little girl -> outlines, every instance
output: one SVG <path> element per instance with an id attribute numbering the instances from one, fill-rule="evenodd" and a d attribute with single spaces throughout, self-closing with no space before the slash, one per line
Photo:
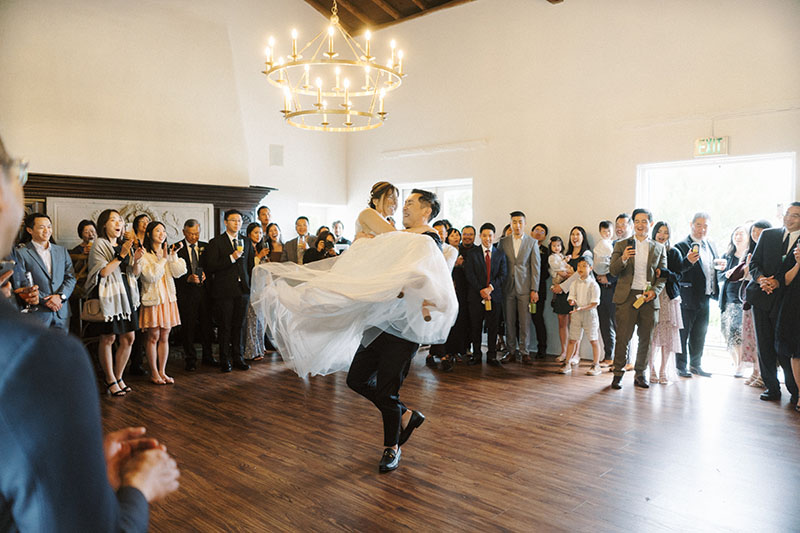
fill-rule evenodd
<path id="1" fill-rule="evenodd" d="M 550 254 L 548 259 L 550 276 L 552 280 L 551 291 L 554 287 L 558 286 L 569 277 L 571 273 L 566 259 L 563 254 L 564 246 L 562 239 L 556 235 L 550 238 Z M 559 335 L 561 343 L 561 354 L 556 360 L 560 362 L 566 360 L 568 343 L 567 343 L 569 320 L 569 314 L 573 308 L 569 305 L 567 294 L 563 291 L 560 293 L 555 293 L 551 303 L 554 311 L 558 317 L 559 331 Z"/>

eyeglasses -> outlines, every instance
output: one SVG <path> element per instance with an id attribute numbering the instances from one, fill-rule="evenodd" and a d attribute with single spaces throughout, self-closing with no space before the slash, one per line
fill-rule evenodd
<path id="1" fill-rule="evenodd" d="M 788 212 L 783 216 L 796 219 L 800 219 L 800 213 L 788 213 Z"/>
<path id="2" fill-rule="evenodd" d="M 16 176 L 19 181 L 21 187 L 27 183 L 28 177 L 28 166 L 29 164 L 27 160 L 19 159 L 11 159 L 8 163 L 4 163 L 3 166 L 9 176 Z"/>

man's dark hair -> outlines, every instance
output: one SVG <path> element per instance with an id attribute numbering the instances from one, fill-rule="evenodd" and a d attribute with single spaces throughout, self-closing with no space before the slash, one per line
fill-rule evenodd
<path id="1" fill-rule="evenodd" d="M 439 214 L 440 210 L 440 203 L 436 194 L 432 192 L 419 189 L 413 189 L 410 194 L 419 194 L 420 196 L 419 201 L 425 205 L 431 208 L 431 213 L 428 220 L 435 218 Z"/>
<path id="2" fill-rule="evenodd" d="M 789 204 L 789 207 L 800 207 L 800 201 L 794 201 Z"/>
<path id="3" fill-rule="evenodd" d="M 549 229 L 547 225 L 543 223 L 539 222 L 534 225 L 533 228 L 534 229 L 537 227 L 541 227 L 543 228 L 545 232 L 545 236 L 549 233 Z"/>
<path id="4" fill-rule="evenodd" d="M 33 229 L 35 222 L 36 218 L 46 218 L 52 221 L 48 215 L 43 213 L 35 212 L 37 213 L 32 213 L 26 216 L 24 222 L 25 227 L 28 228 Z"/>
<path id="5" fill-rule="evenodd" d="M 448 219 L 442 219 L 435 221 L 432 225 L 432 227 L 436 227 L 442 225 L 446 228 L 444 229 L 448 231 L 452 228 L 452 225 Z"/>
<path id="6" fill-rule="evenodd" d="M 462 235 L 464 231 L 464 230 L 468 228 L 470 228 L 474 231 L 475 231 L 475 227 L 471 225 L 465 225 L 461 230 Z"/>
<path id="7" fill-rule="evenodd" d="M 591 257 L 587 256 L 580 256 L 576 264 L 576 267 L 582 263 L 587 263 L 589 267 L 593 267 L 593 262 Z"/>
<path id="8" fill-rule="evenodd" d="M 338 224 L 342 226 L 344 229 L 344 225 L 342 221 L 340 220 L 334 220 L 331 225 L 332 228 Z"/>
<path id="9" fill-rule="evenodd" d="M 510 217 L 512 218 L 517 217 L 521 217 L 526 218 L 526 216 L 524 213 L 524 212 L 517 210 L 518 211 L 513 211 L 510 213 Z"/>
<path id="10" fill-rule="evenodd" d="M 652 223 L 653 221 L 653 217 L 652 213 L 648 210 L 644 208 L 638 208 L 633 211 L 631 219 L 635 219 L 638 214 L 644 214 L 648 217 L 648 221 Z"/>
<path id="11" fill-rule="evenodd" d="M 296 223 L 301 220 L 305 220 L 308 224 L 309 222 L 309 221 L 308 217 L 304 216 L 298 216 L 295 222 Z"/>
<path id="12" fill-rule="evenodd" d="M 191 218 L 193 219 L 187 219 L 184 223 L 183 227 L 186 228 L 190 228 L 199 225 L 199 221 L 195 219 Z"/>
<path id="13" fill-rule="evenodd" d="M 627 220 L 631 220 L 632 217 L 626 213 L 620 213 L 615 219 L 615 221 L 621 219 Z"/>
<path id="14" fill-rule="evenodd" d="M 96 231 L 98 229 L 97 228 L 95 224 L 92 220 L 85 219 L 80 221 L 77 228 L 78 236 L 78 237 L 82 239 L 82 234 L 85 227 L 90 226 L 94 227 Z"/>
<path id="15" fill-rule="evenodd" d="M 257 216 L 260 215 L 260 212 L 265 209 L 271 212 L 270 208 L 268 206 L 264 205 L 257 207 Z"/>
<path id="16" fill-rule="evenodd" d="M 491 222 L 487 222 L 483 224 L 482 224 L 480 228 L 480 233 L 482 233 L 485 229 L 489 229 L 490 230 L 494 233 L 496 233 L 496 227 Z"/>
<path id="17" fill-rule="evenodd" d="M 239 210 L 235 209 L 230 209 L 224 213 L 224 220 L 227 221 L 229 217 L 234 215 L 238 215 L 244 219 L 243 215 L 242 214 Z"/>
<path id="18" fill-rule="evenodd" d="M 598 229 L 600 230 L 605 229 L 611 229 L 612 226 L 612 222 L 608 220 L 603 220 L 601 221 L 600 221 Z"/>

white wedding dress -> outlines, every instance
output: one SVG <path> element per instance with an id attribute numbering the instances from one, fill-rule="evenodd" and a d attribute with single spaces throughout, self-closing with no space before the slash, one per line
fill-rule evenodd
<path id="1" fill-rule="evenodd" d="M 348 369 L 361 341 L 368 345 L 383 330 L 416 343 L 444 343 L 456 318 L 458 307 L 450 272 L 442 252 L 432 238 L 426 235 L 396 231 L 383 234 L 371 239 L 358 239 L 343 255 L 301 266 L 293 263 L 266 263 L 254 267 L 251 282 L 251 304 L 287 365 L 300 376 L 326 374 Z M 429 301 L 430 321 L 425 321 L 422 311 L 423 300 Z"/>

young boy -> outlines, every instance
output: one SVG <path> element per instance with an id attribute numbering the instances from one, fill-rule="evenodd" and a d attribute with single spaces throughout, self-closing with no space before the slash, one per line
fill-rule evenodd
<path id="1" fill-rule="evenodd" d="M 610 367 L 613 359 L 613 353 L 615 342 L 615 330 L 613 298 L 614 288 L 613 282 L 615 278 L 609 279 L 609 268 L 611 256 L 613 252 L 613 241 L 612 241 L 614 226 L 610 220 L 604 220 L 599 223 L 599 232 L 601 239 L 597 243 L 593 251 L 595 278 L 601 289 L 601 302 L 597 309 L 605 356 L 601 362 L 601 366 Z"/>
<path id="2" fill-rule="evenodd" d="M 593 354 L 593 362 L 586 374 L 594 376 L 602 374 L 600 368 L 599 322 L 596 308 L 600 300 L 600 290 L 599 286 L 591 274 L 592 262 L 590 258 L 582 257 L 577 264 L 578 279 L 573 282 L 568 295 L 568 302 L 575 308 L 570 312 L 571 318 L 569 328 L 569 342 L 567 350 L 568 358 L 559 370 L 559 373 L 566 374 L 571 373 L 571 367 L 569 363 L 570 355 L 576 351 L 583 332 L 585 332 L 592 346 Z"/>

